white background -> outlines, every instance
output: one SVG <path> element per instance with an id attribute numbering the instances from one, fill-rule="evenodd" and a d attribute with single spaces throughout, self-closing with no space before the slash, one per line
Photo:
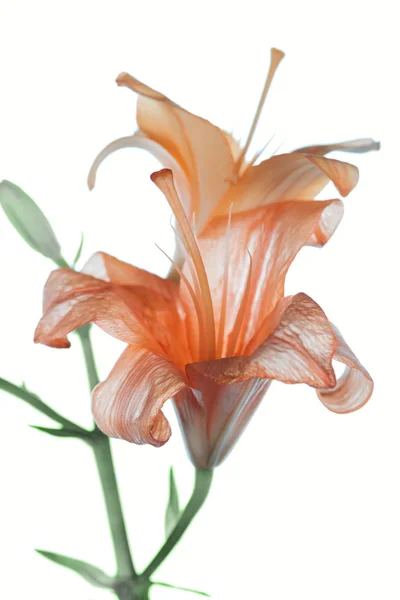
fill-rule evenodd
<path id="1" fill-rule="evenodd" d="M 137 149 L 117 153 L 100 168 L 96 191 L 89 193 L 85 179 L 93 157 L 106 143 L 135 130 L 135 95 L 114 85 L 115 76 L 125 69 L 183 105 L 243 138 L 248 131 L 268 67 L 270 46 L 281 48 L 287 53 L 277 75 L 254 142 L 256 150 L 276 131 L 273 150 L 282 142 L 281 152 L 303 145 L 371 136 L 382 141 L 382 151 L 354 158 L 361 171 L 360 184 L 347 200 L 345 218 L 326 249 L 303 249 L 289 273 L 286 293 L 307 292 L 322 306 L 375 379 L 375 394 L 367 406 L 357 413 L 341 417 L 325 410 L 310 387 L 274 384 L 238 446 L 217 472 L 210 499 L 189 532 L 157 574 L 157 579 L 206 590 L 216 599 L 317 600 L 399 599 L 400 593 L 399 563 L 400 559 L 400 442 L 398 282 L 399 278 L 398 109 L 398 68 L 397 19 L 389 2 L 201 1 L 86 1 L 2 0 L 0 48 L 0 176 L 21 185 L 41 206 L 54 227 L 68 260 L 73 258 L 82 230 L 87 235 L 81 264 L 97 249 L 164 275 L 169 267 L 153 242 L 172 252 L 173 240 L 168 228 L 169 212 L 148 175 L 159 166 L 153 158 Z M 34 546 L 84 559 L 112 572 L 113 558 L 99 487 L 90 450 L 77 441 L 50 438 L 27 427 L 31 424 L 51 425 L 46 418 L 18 400 L 2 392 L 0 451 L 2 489 L 0 497 L 1 599 L 100 600 L 112 597 L 33 553 Z M 41 291 L 52 265 L 28 248 L 0 214 L 0 247 L 2 282 L 0 320 L 0 375 L 18 383 L 22 381 L 68 417 L 89 425 L 90 411 L 85 374 L 77 342 L 66 352 L 33 345 L 33 331 L 41 312 Z M 174 464 L 183 500 L 190 494 L 192 473 L 171 408 L 166 409 L 173 425 L 173 437 L 163 449 L 113 444 L 136 565 L 142 569 L 162 542 L 168 468 Z M 105 377 L 121 350 L 119 343 L 96 331 L 95 346 L 101 376 Z M 151 599 L 185 598 L 185 594 L 154 587 Z"/>

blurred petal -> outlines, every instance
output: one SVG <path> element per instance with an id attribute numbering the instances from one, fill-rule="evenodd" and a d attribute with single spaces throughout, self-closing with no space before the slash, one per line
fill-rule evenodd
<path id="1" fill-rule="evenodd" d="M 187 111 L 177 105 L 163 95 L 124 73 L 119 76 L 117 80 L 119 85 L 127 86 L 139 94 L 137 106 L 137 122 L 140 129 L 145 135 L 167 151 L 179 164 L 188 178 L 191 186 L 192 200 L 190 211 L 196 215 L 197 228 L 201 229 L 214 207 L 230 187 L 234 174 L 234 162 L 230 146 L 227 140 L 225 133 L 206 120 Z"/>
<path id="2" fill-rule="evenodd" d="M 376 142 L 371 138 L 364 138 L 349 141 L 331 144 L 319 145 L 304 147 L 295 150 L 294 152 L 306 154 L 324 155 L 333 151 L 340 151 L 352 153 L 366 153 L 372 151 L 380 150 L 380 142 Z"/>
<path id="3" fill-rule="evenodd" d="M 290 200 L 306 200 L 314 198 L 331 180 L 341 195 L 345 196 L 353 189 L 358 180 L 358 169 L 351 164 L 331 159 L 296 153 L 277 155 L 255 166 L 249 167 L 237 184 L 233 185 L 230 190 L 217 206 L 213 214 L 217 216 L 227 214 L 232 204 L 234 213 L 246 211 L 263 205 Z"/>
<path id="4" fill-rule="evenodd" d="M 259 328 L 263 320 L 283 297 L 286 272 L 297 253 L 306 243 L 324 243 L 333 232 L 341 218 L 343 208 L 340 200 L 322 202 L 310 201 L 277 203 L 232 216 L 228 236 L 227 232 L 227 218 L 218 218 L 213 220 L 199 237 L 199 244 L 206 268 L 212 296 L 217 329 L 225 301 L 226 309 L 225 340 L 234 327 L 244 294 L 248 295 L 248 307 L 245 317 L 245 324 L 239 341 L 235 342 L 236 350 L 235 354 L 242 354 L 247 344 Z M 246 286 L 249 269 L 249 253 L 252 261 L 252 273 L 250 287 Z M 229 242 L 229 269 L 223 259 Z M 225 300 L 223 282 L 227 277 L 227 292 Z M 189 265 L 186 265 L 187 275 L 190 279 Z"/>
<path id="5" fill-rule="evenodd" d="M 226 384 L 220 384 L 198 372 L 191 369 L 189 379 L 190 387 L 183 388 L 174 398 L 174 404 L 181 427 L 188 453 L 194 465 L 198 468 L 213 468 L 221 463 L 237 441 L 247 425 L 264 396 L 270 384 L 268 380 L 256 378 L 248 379 L 244 381 Z"/>
<path id="6" fill-rule="evenodd" d="M 146 349 L 132 346 L 128 346 L 105 381 L 97 386 L 94 391 L 92 407 L 95 420 L 100 429 L 107 435 L 111 437 L 121 438 L 139 444 L 149 443 L 154 446 L 161 446 L 168 440 L 171 434 L 170 426 L 161 409 L 165 401 L 177 394 L 186 384 L 183 373 L 165 358 Z"/>
<path id="7" fill-rule="evenodd" d="M 213 380 L 217 384 L 233 383 L 255 377 L 278 380 L 287 384 L 304 383 L 314 387 L 324 388 L 334 386 L 336 382 L 334 371 L 332 367 L 332 359 L 335 349 L 335 338 L 330 324 L 321 308 L 307 295 L 301 293 L 291 297 L 285 298 L 262 326 L 261 333 L 267 339 L 248 356 L 240 356 L 196 363 L 187 366 L 187 372 L 190 379 L 198 373 Z"/>
<path id="8" fill-rule="evenodd" d="M 336 386 L 330 389 L 323 389 L 317 390 L 318 397 L 325 406 L 332 411 L 338 413 L 345 413 L 352 412 L 362 407 L 368 401 L 372 394 L 374 385 L 370 375 L 358 360 L 346 343 L 337 328 L 332 325 L 337 344 L 335 353 L 333 357 L 336 360 L 346 365 L 344 373 L 338 380 Z"/>

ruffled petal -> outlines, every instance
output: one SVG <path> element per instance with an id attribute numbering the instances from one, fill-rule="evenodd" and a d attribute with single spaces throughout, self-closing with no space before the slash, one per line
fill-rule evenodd
<path id="1" fill-rule="evenodd" d="M 229 143 L 224 132 L 219 129 L 208 121 L 185 110 L 163 95 L 124 73 L 117 78 L 117 83 L 130 88 L 139 94 L 137 106 L 137 122 L 140 129 L 145 135 L 167 151 L 179 164 L 188 178 L 191 188 L 192 199 L 188 212 L 194 213 L 198 231 L 202 228 L 212 210 L 229 188 L 234 177 L 234 161 Z"/>
<path id="2" fill-rule="evenodd" d="M 290 153 L 272 157 L 255 166 L 248 168 L 241 179 L 231 189 L 216 207 L 213 216 L 220 216 L 228 213 L 232 206 L 233 213 L 246 211 L 263 205 L 290 200 L 306 200 L 314 198 L 331 180 L 342 196 L 346 196 L 356 186 L 358 179 L 358 168 L 348 163 L 316 156 L 297 153 Z"/>
<path id="3" fill-rule="evenodd" d="M 111 335 L 127 343 L 137 343 L 144 340 L 148 341 L 148 333 L 140 322 L 129 309 L 122 299 L 112 290 L 112 286 L 108 283 L 84 274 L 78 273 L 70 269 L 60 269 L 51 273 L 44 289 L 44 313 L 35 331 L 35 342 L 58 348 L 67 348 L 71 345 L 67 338 L 68 334 L 78 328 L 91 322 L 96 324 Z"/>
<path id="4" fill-rule="evenodd" d="M 332 362 L 336 343 L 332 328 L 321 307 L 306 295 L 301 293 L 291 297 L 285 298 L 262 326 L 260 331 L 265 340 L 250 355 L 233 357 L 195 363 L 187 366 L 187 372 L 190 379 L 197 374 L 210 378 L 217 384 L 230 384 L 256 377 L 292 384 L 297 383 L 304 383 L 317 388 L 333 387 L 336 383 Z M 260 334 L 256 338 L 250 346 L 254 345 Z"/>
<path id="5" fill-rule="evenodd" d="M 161 446 L 168 440 L 171 434 L 171 428 L 161 409 L 165 401 L 171 398 L 186 386 L 184 374 L 165 358 L 142 347 L 128 346 L 119 359 L 106 380 L 95 388 L 93 394 L 92 407 L 94 418 L 98 426 L 106 435 L 138 444 L 150 444 L 154 446 Z"/>
<path id="6" fill-rule="evenodd" d="M 340 151 L 352 153 L 366 153 L 372 151 L 376 151 L 380 149 L 380 142 L 376 142 L 371 138 L 362 138 L 338 143 L 330 144 L 309 146 L 300 148 L 294 151 L 298 153 L 320 155 L 324 155 L 334 151 Z"/>
<path id="7" fill-rule="evenodd" d="M 179 288 L 177 284 L 132 266 L 104 253 L 96 253 L 85 265 L 81 274 L 69 269 L 59 269 L 50 275 L 44 291 L 44 314 L 35 332 L 35 341 L 55 347 L 70 347 L 66 336 L 72 331 L 90 322 L 95 323 L 111 335 L 129 344 L 139 344 L 151 345 L 157 352 L 170 353 L 172 360 L 184 363 L 185 343 L 181 322 L 178 312 L 178 298 Z"/>
<path id="8" fill-rule="evenodd" d="M 268 316 L 283 297 L 286 272 L 297 253 L 306 243 L 324 243 L 333 232 L 341 218 L 343 209 L 341 201 L 334 200 L 322 202 L 312 201 L 274 203 L 245 213 L 232 215 L 230 226 L 226 217 L 214 219 L 199 237 L 198 241 L 205 265 L 212 295 L 217 330 L 223 327 L 225 343 L 224 350 L 218 356 L 227 356 L 242 353 L 250 340 L 259 328 L 264 318 Z M 236 323 L 242 306 L 243 326 L 239 332 Z M 186 265 L 186 274 L 190 278 L 190 265 Z M 228 254 L 229 259 L 226 263 L 223 257 Z M 236 339 L 228 339 L 235 332 Z M 224 319 L 223 326 L 219 324 Z"/>
<path id="9" fill-rule="evenodd" d="M 330 410 L 337 413 L 348 413 L 359 409 L 368 401 L 372 394 L 374 385 L 370 375 L 358 360 L 346 343 L 337 328 L 332 325 L 336 340 L 336 349 L 333 358 L 338 361 L 346 365 L 344 373 L 338 380 L 335 387 L 328 389 L 321 389 L 317 390 L 318 397 L 325 406 Z"/>

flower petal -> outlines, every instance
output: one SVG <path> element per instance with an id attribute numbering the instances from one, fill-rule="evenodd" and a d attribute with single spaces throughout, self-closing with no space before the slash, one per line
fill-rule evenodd
<path id="1" fill-rule="evenodd" d="M 333 358 L 338 361 L 346 365 L 344 373 L 338 380 L 335 387 L 328 389 L 321 389 L 317 390 L 318 397 L 325 406 L 330 410 L 337 413 L 348 413 L 359 409 L 368 401 L 372 394 L 374 385 L 370 375 L 358 360 L 346 343 L 337 328 L 332 325 L 333 330 L 336 338 L 336 349 Z"/>
<path id="2" fill-rule="evenodd" d="M 180 333 L 180 320 L 176 309 L 177 303 L 178 285 L 120 261 L 104 253 L 96 253 L 85 265 L 81 274 L 69 269 L 59 269 L 50 275 L 44 291 L 44 314 L 35 332 L 35 341 L 55 347 L 70 347 L 66 337 L 70 332 L 89 322 L 95 323 L 111 335 L 129 344 L 150 344 L 158 351 L 168 348 Z M 179 355 L 185 351 L 184 344 L 172 344 L 172 356 L 178 363 L 181 359 Z"/>
<path id="3" fill-rule="evenodd" d="M 227 140 L 225 133 L 208 121 L 185 110 L 164 96 L 133 78 L 124 72 L 117 79 L 117 83 L 130 88 L 139 94 L 137 106 L 137 122 L 140 129 L 145 135 L 167 151 L 178 162 L 188 178 L 191 186 L 192 204 L 188 209 L 195 215 L 198 231 L 202 228 L 213 208 L 227 191 L 234 177 L 234 162 L 230 146 Z"/>
<path id="4" fill-rule="evenodd" d="M 213 380 L 217 384 L 233 383 L 255 377 L 278 380 L 285 383 L 306 383 L 311 386 L 319 388 L 334 387 L 336 380 L 331 360 L 335 350 L 335 337 L 330 324 L 321 308 L 307 295 L 301 293 L 291 297 L 285 298 L 278 306 L 260 330 L 265 340 L 249 355 L 195 363 L 187 366 L 187 372 L 190 379 L 198 373 Z M 258 341 L 259 333 L 249 349 Z"/>
<path id="5" fill-rule="evenodd" d="M 94 418 L 100 429 L 107 435 L 111 437 L 121 438 L 139 444 L 149 443 L 154 446 L 161 446 L 168 440 L 171 434 L 170 426 L 161 409 L 165 401 L 177 394 L 186 384 L 183 373 L 165 358 L 142 347 L 128 346 L 114 367 L 106 380 L 94 388 L 92 407 Z"/>
<path id="6" fill-rule="evenodd" d="M 156 158 L 162 165 L 171 169 L 174 173 L 177 188 L 182 200 L 186 206 L 190 205 L 190 192 L 189 183 L 186 175 L 178 161 L 162 146 L 142 133 L 138 132 L 133 135 L 117 139 L 109 144 L 98 154 L 93 163 L 88 176 L 88 185 L 90 190 L 95 186 L 97 171 L 100 165 L 109 155 L 118 150 L 126 148 L 140 148 L 146 150 Z"/>
<path id="7" fill-rule="evenodd" d="M 274 156 L 253 167 L 249 167 L 237 184 L 233 185 L 230 190 L 216 207 L 213 214 L 215 216 L 227 215 L 232 205 L 233 213 L 246 211 L 263 205 L 290 200 L 301 200 L 314 198 L 327 184 L 331 180 L 342 196 L 346 196 L 358 182 L 358 169 L 351 164 L 321 157 L 296 153 Z"/>
<path id="8" fill-rule="evenodd" d="M 218 384 L 213 379 L 191 369 L 189 380 L 190 386 L 181 390 L 174 398 L 174 403 L 189 456 L 197 468 L 213 468 L 220 464 L 231 450 L 244 430 L 264 396 L 270 384 L 269 380 L 253 378 L 230 384 Z"/>
<path id="9" fill-rule="evenodd" d="M 263 320 L 283 297 L 286 272 L 297 253 L 305 243 L 324 243 L 332 233 L 340 220 L 343 208 L 340 200 L 322 202 L 310 201 L 277 203 L 232 216 L 228 233 L 227 228 L 227 218 L 218 218 L 213 220 L 199 237 L 199 245 L 206 268 L 211 291 L 217 330 L 221 319 L 226 321 L 224 327 L 226 340 L 228 334 L 233 331 L 245 293 L 248 305 L 243 317 L 245 323 L 239 340 L 232 341 L 236 348 L 234 352 L 223 353 L 219 356 L 243 353 L 247 344 L 255 334 Z M 249 253 L 251 257 L 252 270 L 250 286 L 247 281 L 249 270 Z M 223 259 L 229 247 L 229 269 Z M 190 278 L 189 264 L 186 268 L 188 278 Z"/>
<path id="10" fill-rule="evenodd" d="M 127 343 L 138 343 L 139 339 L 147 338 L 148 334 L 130 311 L 122 299 L 115 294 L 110 284 L 72 270 L 64 268 L 52 272 L 45 286 L 44 293 L 44 313 L 35 331 L 35 342 L 58 348 L 67 348 L 71 345 L 66 336 L 71 332 L 84 325 L 91 322 L 95 323 L 111 335 Z"/>
<path id="11" fill-rule="evenodd" d="M 376 142 L 371 138 L 363 138 L 339 143 L 303 147 L 296 150 L 294 152 L 306 154 L 323 155 L 327 154 L 333 151 L 340 151 L 352 153 L 366 153 L 372 151 L 380 150 L 380 142 Z"/>

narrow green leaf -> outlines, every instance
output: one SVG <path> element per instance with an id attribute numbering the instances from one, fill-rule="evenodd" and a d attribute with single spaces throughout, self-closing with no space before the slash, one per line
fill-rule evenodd
<path id="1" fill-rule="evenodd" d="M 114 584 L 114 579 L 98 568 L 86 562 L 55 553 L 37 549 L 36 552 L 48 559 L 64 567 L 74 571 L 94 586 L 104 588 L 112 588 Z"/>
<path id="2" fill-rule="evenodd" d="M 179 498 L 173 469 L 171 466 L 169 473 L 169 498 L 166 510 L 165 517 L 165 532 L 167 538 L 171 532 L 176 524 L 178 519 L 180 515 Z"/>
<path id="3" fill-rule="evenodd" d="M 20 235 L 33 249 L 56 262 L 62 258 L 60 245 L 47 219 L 43 213 L 33 200 L 22 190 L 16 185 L 8 181 L 4 181 L 0 183 L 0 203 L 6 215 L 11 223 Z"/>
<path id="4" fill-rule="evenodd" d="M 90 433 L 82 429 L 77 429 L 64 427 L 60 428 L 50 428 L 39 426 L 30 425 L 32 428 L 56 437 L 63 437 L 72 438 L 70 437 L 81 439 L 85 441 L 90 441 L 91 438 Z"/>
<path id="5" fill-rule="evenodd" d="M 168 588 L 191 593 L 199 595 L 206 597 L 211 597 L 210 594 L 200 591 L 194 589 L 177 586 L 169 584 L 162 582 L 152 582 L 152 585 L 160 586 Z"/>
<path id="6" fill-rule="evenodd" d="M 84 235 L 82 232 L 80 244 L 74 259 L 73 262 L 73 267 L 74 269 L 81 256 L 84 243 Z"/>

